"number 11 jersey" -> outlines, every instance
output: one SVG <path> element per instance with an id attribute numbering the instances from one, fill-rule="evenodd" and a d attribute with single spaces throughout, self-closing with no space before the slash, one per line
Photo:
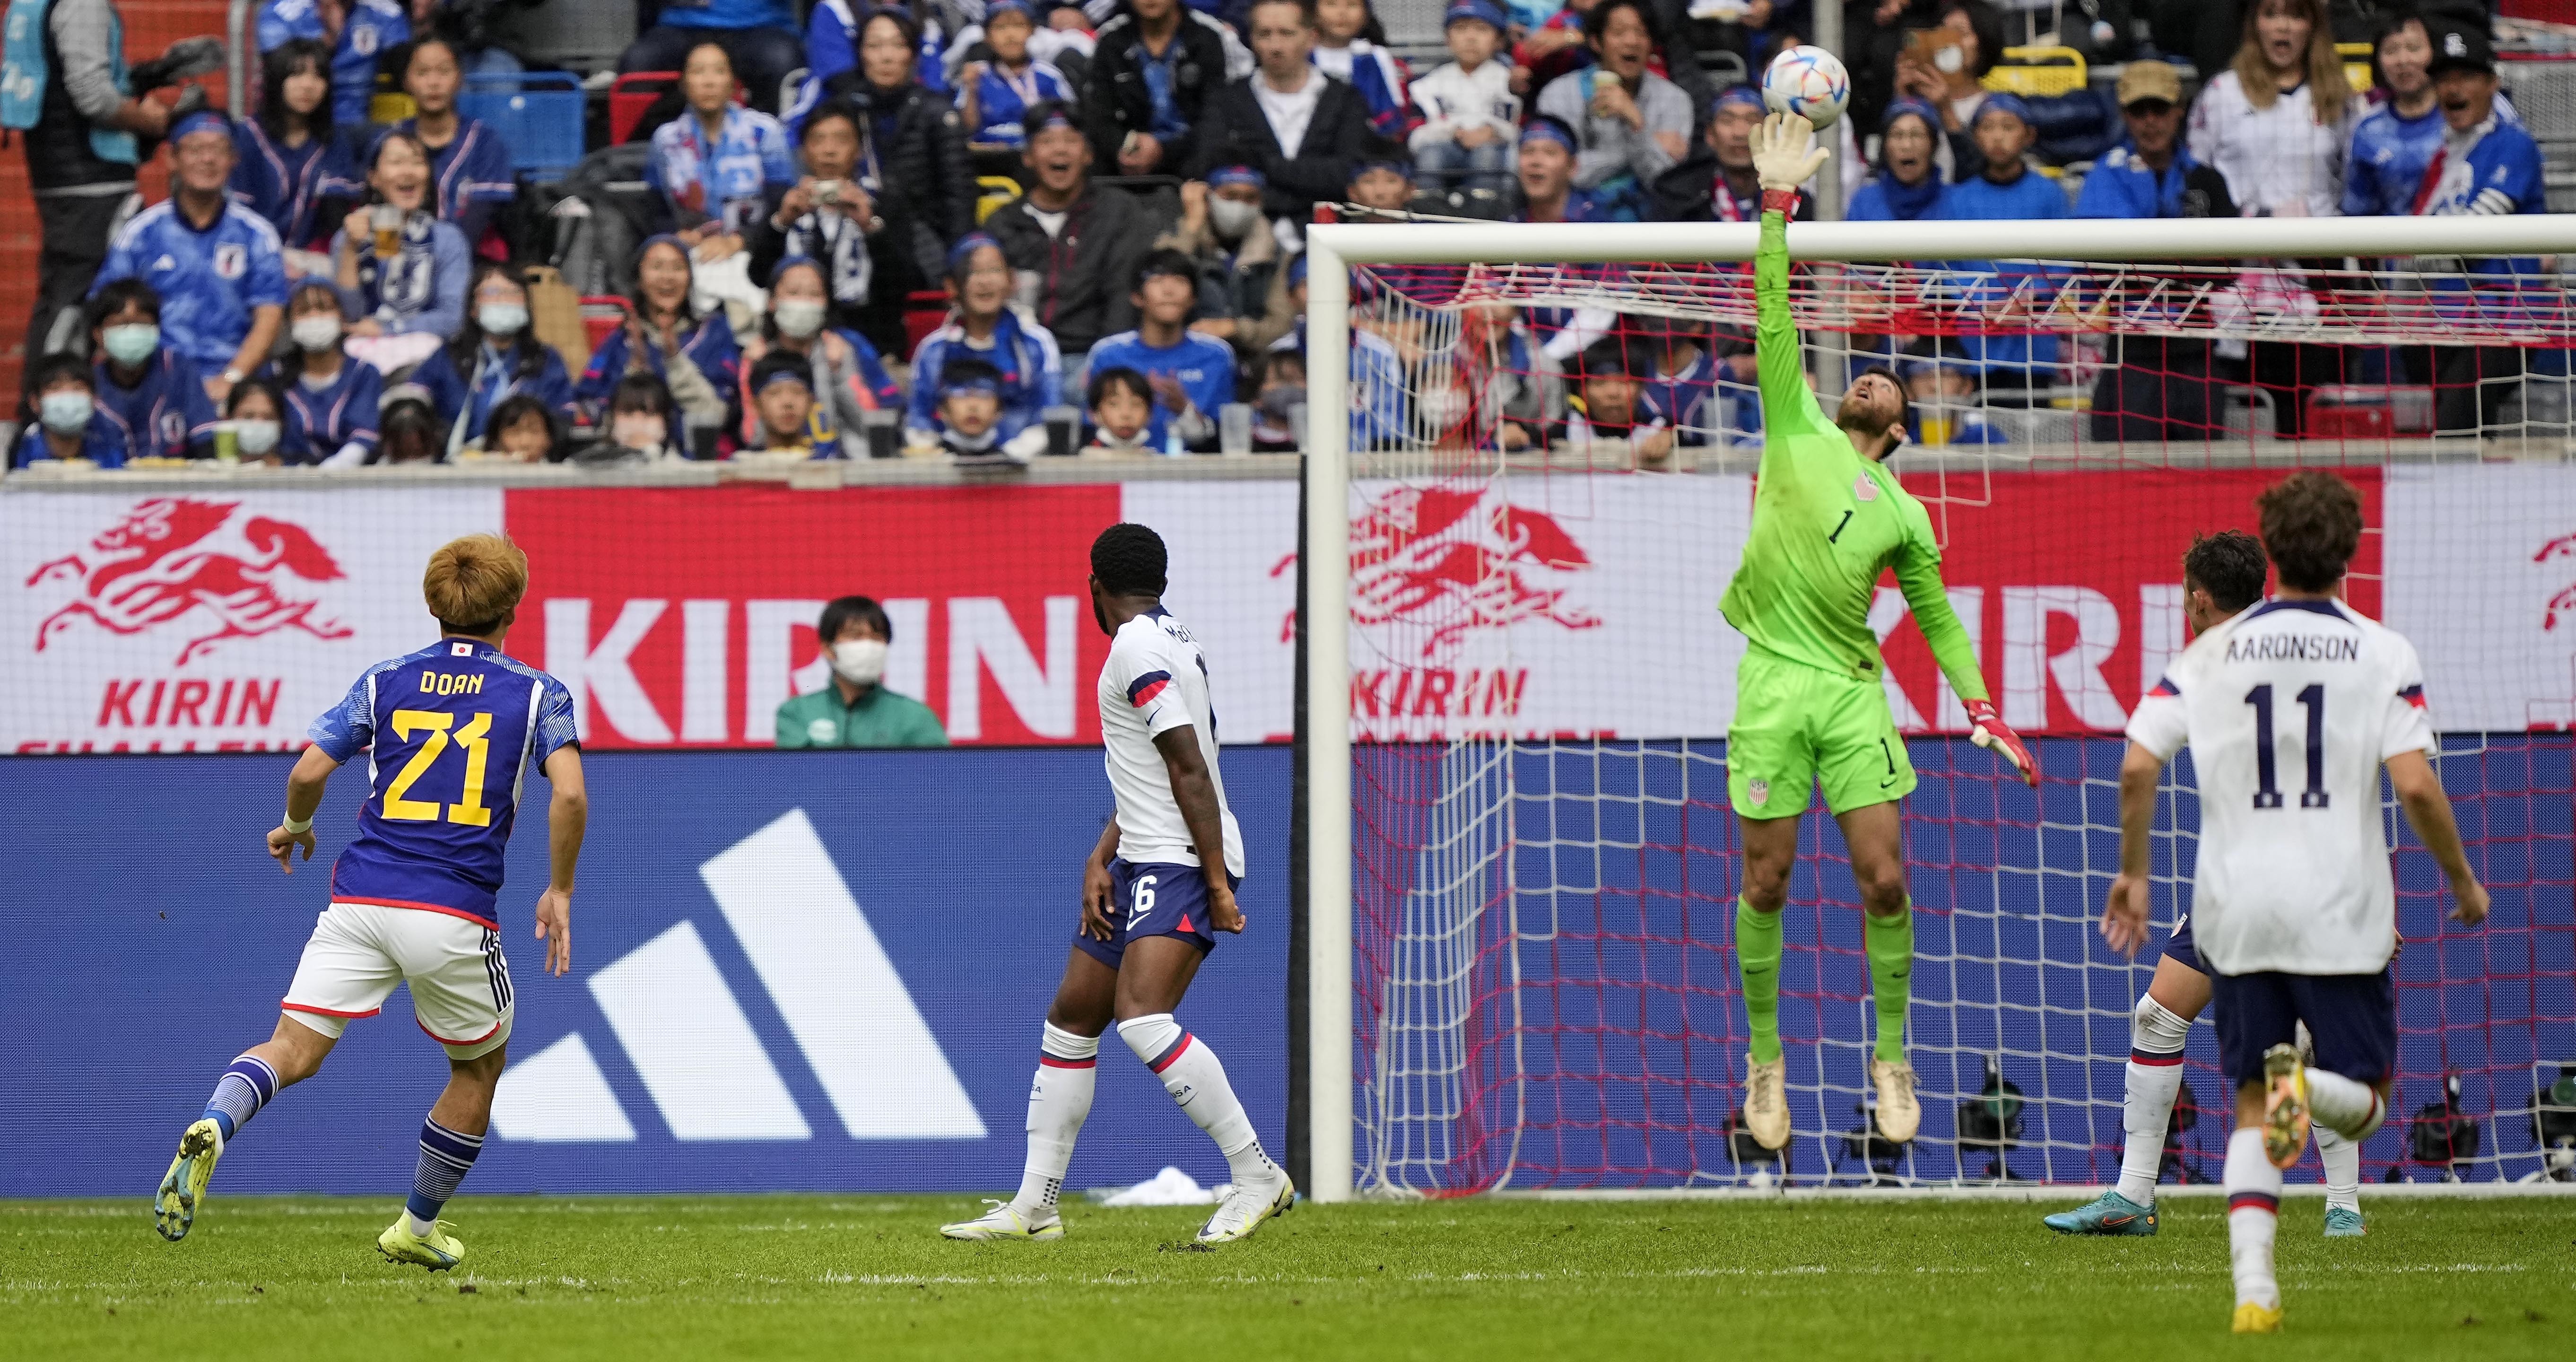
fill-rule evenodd
<path id="1" fill-rule="evenodd" d="M 332 899 L 338 901 L 449 913 L 497 930 L 494 909 L 525 771 L 577 739 L 573 700 L 564 684 L 480 641 L 450 637 L 410 655 L 378 663 L 358 679 L 342 702 L 313 722 L 307 737 L 327 755 L 344 764 L 363 750 L 369 753 L 369 794 L 359 814 L 359 833 L 340 855 L 332 871 Z"/>
<path id="2" fill-rule="evenodd" d="M 2128 722 L 2127 737 L 2166 761 L 2188 744 L 2197 777 L 2201 823 L 2190 920 L 2199 954 L 2219 973 L 2374 974 L 2385 967 L 2395 950 L 2394 891 L 2378 781 L 2384 759 L 2437 746 L 2425 712 L 2420 662 L 2408 640 L 2338 601 L 2271 599 L 2217 626 L 2194 641 L 2141 701 Z"/>

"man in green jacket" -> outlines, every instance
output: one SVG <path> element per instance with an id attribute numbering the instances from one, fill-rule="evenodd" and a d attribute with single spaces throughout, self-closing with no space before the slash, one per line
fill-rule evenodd
<path id="1" fill-rule="evenodd" d="M 824 689 L 784 701 L 777 710 L 775 745 L 779 748 L 878 748 L 945 747 L 948 741 L 938 717 L 922 702 L 887 690 L 882 684 L 891 638 L 891 621 L 878 602 L 866 596 L 845 596 L 827 604 L 816 630 L 830 660 L 833 677 Z"/>

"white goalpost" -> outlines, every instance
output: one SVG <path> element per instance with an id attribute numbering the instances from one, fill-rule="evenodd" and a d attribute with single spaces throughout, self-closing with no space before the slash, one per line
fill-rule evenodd
<path id="1" fill-rule="evenodd" d="M 2576 484 L 2564 400 L 2576 305 L 2551 256 L 2576 253 L 2576 215 L 2500 217 L 1791 224 L 1795 306 L 1826 406 L 1850 367 L 1893 360 L 1942 445 L 1899 456 L 1956 561 L 1947 581 L 2001 704 L 2034 706 L 2047 779 L 2036 793 L 1999 780 L 1882 590 L 1889 695 L 1925 783 L 1907 803 L 1909 867 L 1920 921 L 1912 1029 L 1927 1121 L 1911 1149 L 1873 1145 L 1859 1107 L 1868 999 L 1840 843 L 1807 814 L 1783 980 L 1796 1139 L 1774 1168 L 1732 1138 L 1744 1047 L 1732 965 L 1735 836 L 1722 763 L 1738 651 L 1716 611 L 1749 510 L 1760 423 L 1726 356 L 1749 338 L 1756 224 L 1319 224 L 1308 230 L 1305 486 L 1307 1144 L 1312 1196 L 1847 1183 L 2093 1182 L 2116 1170 L 2128 1012 L 2155 961 L 2119 962 L 2088 936 L 2116 843 L 2117 716 L 2181 635 L 2177 558 L 2195 532 L 2252 522 L 2246 480 L 2323 464 L 2369 481 L 2368 593 L 2399 630 L 2422 618 L 2525 632 L 2518 609 L 2439 567 L 2486 514 L 2500 537 L 2547 529 L 2531 496 L 2478 479 L 2481 456 L 2509 448 L 2523 474 Z M 2400 851 L 2406 1047 L 2391 1122 L 2367 1147 L 2371 1166 L 2505 1183 L 2547 1169 L 2532 1095 L 2576 1055 L 2576 1001 L 2545 977 L 2576 944 L 2570 743 L 2515 691 L 2460 696 L 2428 686 L 2473 850 L 2499 884 L 2493 937 L 2414 944 L 2441 907 Z M 2187 894 L 2193 795 L 2182 771 L 2159 814 L 2158 938 Z M 2421 1160 L 2410 1116 L 2446 1101 L 2484 1143 L 2443 1168 Z M 2200 407 L 2139 412 L 2134 380 L 2188 352 L 2218 367 L 2155 376 Z M 2520 354 L 2511 373 L 2442 367 L 2458 348 Z M 1692 425 L 1668 408 L 1692 396 L 1680 355 L 1714 373 Z M 2023 507 L 2086 507 L 2085 523 L 2040 525 Z M 2469 406 L 2477 430 L 2422 419 Z M 2538 259 L 2498 277 L 2482 261 Z"/>

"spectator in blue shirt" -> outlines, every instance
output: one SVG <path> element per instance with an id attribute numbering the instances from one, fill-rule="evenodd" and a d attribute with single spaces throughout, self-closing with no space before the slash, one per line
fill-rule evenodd
<path id="1" fill-rule="evenodd" d="M 237 161 L 230 184 L 234 198 L 271 223 L 288 251 L 308 251 L 329 234 L 335 215 L 324 212 L 326 198 L 355 199 L 362 190 L 347 147 L 337 135 L 330 96 L 328 54 L 318 41 L 296 38 L 269 52 L 264 59 L 262 94 L 257 118 L 236 124 Z M 290 276 L 303 273 L 292 255 L 286 263 Z"/>
<path id="2" fill-rule="evenodd" d="M 2505 121 L 2496 111 L 2495 57 L 2486 33 L 2474 26 L 2435 24 L 2429 69 L 2445 126 L 2442 141 L 2426 170 L 2412 210 L 2423 216 L 2488 216 L 2547 212 L 2542 156 L 2534 139 L 2519 125 Z M 2401 358 L 2411 379 L 2433 385 L 2436 433 L 2448 436 L 2473 436 L 2497 422 L 2503 406 L 2519 387 L 2526 365 L 2522 350 L 2507 346 L 2437 346 L 2402 349 Z M 2481 330 L 2512 319 L 2529 306 L 2514 290 L 2517 278 L 2541 274 L 2541 262 L 2531 257 L 2471 259 L 2466 279 L 2449 281 L 2434 294 L 2436 313 Z M 2562 304 L 2543 300 L 2541 322 L 2552 326 L 2563 319 Z"/>
<path id="3" fill-rule="evenodd" d="M 2180 79 L 2171 64 L 2139 57 L 2128 63 L 2116 89 L 2127 131 L 2127 140 L 2101 157 L 2083 183 L 2074 212 L 2077 218 L 2122 219 L 2233 217 L 2237 213 L 2224 175 L 2193 157 L 2181 136 L 2182 111 Z M 2182 443 L 2206 440 L 2216 424 L 2212 342 L 2197 335 L 2136 332 L 2114 334 L 2108 363 L 2097 376 L 2088 426 L 2096 440 Z M 2135 275 L 2139 298 L 2119 300 L 2122 307 L 2145 306 L 2157 276 Z M 2201 291 L 2193 278 L 2165 296 L 2185 305 Z M 2179 313 L 2168 319 L 2177 327 L 2191 318 Z"/>
<path id="4" fill-rule="evenodd" d="M 1095 369 L 1126 367 L 1144 375 L 1156 399 L 1147 443 L 1160 453 L 1179 453 L 1185 448 L 1214 448 L 1217 409 L 1234 400 L 1234 352 L 1225 342 L 1187 329 L 1187 318 L 1197 294 L 1197 270 L 1188 255 L 1168 248 L 1151 254 L 1140 269 L 1131 295 L 1138 317 L 1137 329 L 1104 338 L 1090 353 L 1089 366 Z"/>
<path id="5" fill-rule="evenodd" d="M 477 267 L 472 293 L 473 311 L 452 343 L 430 356 L 411 377 L 425 390 L 448 432 L 444 456 L 451 461 L 467 445 L 483 440 L 491 409 L 505 399 L 522 391 L 539 397 L 559 423 L 568 423 L 575 407 L 572 386 L 561 357 L 533 334 L 525 282 L 515 266 L 488 261 Z"/>
<path id="6" fill-rule="evenodd" d="M 109 282 L 90 300 L 87 313 L 94 360 L 93 393 L 99 413 L 120 428 L 130 458 L 204 457 L 209 454 L 215 412 L 193 364 L 163 343 L 160 330 L 161 299 L 147 283 L 131 278 Z"/>
<path id="7" fill-rule="evenodd" d="M 311 278 L 298 285 L 289 305 L 290 350 L 274 366 L 284 405 L 284 435 L 278 451 L 282 463 L 348 467 L 374 462 L 379 448 L 378 421 L 383 385 L 378 369 L 344 352 L 345 322 L 342 293 L 326 281 Z"/>
<path id="8" fill-rule="evenodd" d="M 687 109 L 652 133 L 648 180 L 666 202 L 680 238 L 712 261 L 731 254 L 719 239 L 731 237 L 737 250 L 748 224 L 770 215 L 798 176 L 783 127 L 769 115 L 733 104 L 735 72 L 722 46 L 703 41 L 689 52 L 680 85 Z"/>
<path id="9" fill-rule="evenodd" d="M 958 100 L 965 117 L 970 143 L 1020 150 L 1025 142 L 1023 122 L 1028 112 L 1050 101 L 1076 102 L 1077 96 L 1070 83 L 1052 64 L 1032 58 L 1028 47 L 1035 23 L 1025 0 L 995 0 L 985 8 L 984 39 L 993 51 L 993 61 L 968 63 L 959 73 Z"/>
<path id="10" fill-rule="evenodd" d="M 371 337 L 422 334 L 449 341 L 463 328 L 472 260 L 466 240 L 455 224 L 436 218 L 429 205 L 430 155 L 413 134 L 391 129 L 379 135 L 367 160 L 368 204 L 348 214 L 331 245 L 338 286 L 358 301 L 361 316 L 348 328 L 350 336 Z M 389 240 L 394 248 L 389 256 L 380 249 Z"/>
<path id="11" fill-rule="evenodd" d="M 729 402 L 739 385 L 741 358 L 735 335 L 722 307 L 701 313 L 695 304 L 693 259 L 688 247 L 676 236 L 658 235 L 647 240 L 637 256 L 637 286 L 626 323 L 600 341 L 576 388 L 576 398 L 595 425 L 603 421 L 620 382 L 631 373 L 646 372 L 661 380 L 672 397 L 672 429 L 665 443 L 673 449 L 688 449 L 681 417 L 685 413 L 710 426 L 721 426 Z"/>
<path id="12" fill-rule="evenodd" d="M 350 128 L 366 126 L 380 58 L 410 40 L 412 31 L 407 8 L 398 0 L 271 0 L 260 9 L 256 27 L 257 44 L 263 53 L 273 53 L 292 40 L 310 41 L 326 51 L 331 85 L 331 120 Z"/>
<path id="13" fill-rule="evenodd" d="M 1928 102 L 1906 95 L 1890 102 L 1883 122 L 1879 156 L 1870 178 L 1854 192 L 1846 208 L 1847 221 L 1917 221 L 1935 219 L 1945 186 L 1937 161 L 1941 140 L 1939 113 Z"/>
<path id="14" fill-rule="evenodd" d="M 2381 29 L 2373 45 L 2372 70 L 2381 100 L 2355 124 L 2345 162 L 2341 210 L 2347 216 L 2410 215 L 2427 167 L 2443 142 L 2446 125 L 2430 71 L 2435 36 L 2424 18 L 2401 9 Z M 2499 91 L 2492 106 L 2501 123 L 2520 123 L 2510 101 Z"/>
<path id="15" fill-rule="evenodd" d="M 796 36 L 797 16 L 791 0 L 678 0 L 663 6 L 654 25 L 638 36 L 618 60 L 620 73 L 680 70 L 691 50 L 704 41 L 720 45 L 747 87 L 753 108 L 774 115 L 781 111 L 777 96 L 785 79 L 808 61 Z"/>
<path id="16" fill-rule="evenodd" d="M 1024 319 L 1009 306 L 1015 275 L 997 240 L 979 231 L 962 238 L 951 252 L 948 283 L 955 305 L 944 325 L 923 338 L 911 357 L 911 394 L 906 423 L 907 446 L 936 445 L 944 426 L 940 416 L 941 373 L 945 365 L 963 358 L 975 358 L 991 368 L 999 408 L 993 432 L 1004 452 L 1023 459 L 1045 452 L 1046 436 L 1040 413 L 1063 400 L 1062 362 L 1051 334 L 1033 321 Z"/>
<path id="17" fill-rule="evenodd" d="M 277 465 L 285 427 L 284 402 L 273 385 L 265 378 L 254 376 L 232 387 L 223 407 L 223 418 L 232 428 L 234 456 L 242 461 Z"/>
<path id="18" fill-rule="evenodd" d="M 896 409 L 902 402 L 901 390 L 884 368 L 878 352 L 859 332 L 831 326 L 824 266 L 808 257 L 789 257 L 781 262 L 768 281 L 768 309 L 758 329 L 742 338 L 742 366 L 746 376 L 739 404 L 742 420 L 737 437 L 742 448 L 766 448 L 757 406 L 761 381 L 753 371 L 763 362 L 785 356 L 801 365 L 817 438 L 824 443 L 816 457 L 865 457 L 864 428 L 867 411 Z"/>
<path id="19" fill-rule="evenodd" d="M 402 86 L 415 102 L 417 115 L 395 126 L 417 138 L 429 155 L 434 212 L 457 226 L 470 248 L 481 249 L 497 208 L 517 197 L 516 177 L 510 151 L 498 133 L 480 121 L 458 114 L 455 103 L 462 80 L 462 63 L 454 46 L 442 37 L 424 37 L 412 45 L 402 62 Z"/>
<path id="20" fill-rule="evenodd" d="M 268 222 L 232 200 L 228 188 L 236 157 L 231 121 L 219 113 L 205 109 L 179 119 L 172 129 L 173 198 L 137 213 L 117 235 L 91 293 L 119 278 L 138 278 L 151 285 L 162 300 L 161 328 L 170 346 L 200 367 L 208 395 L 219 402 L 231 386 L 263 365 L 282 328 L 287 288 L 278 234 Z"/>
<path id="21" fill-rule="evenodd" d="M 93 379 L 87 362 L 76 354 L 58 352 L 41 358 L 32 368 L 26 384 L 28 419 L 19 436 L 10 466 L 22 469 L 42 462 L 86 459 L 99 468 L 122 468 L 127 457 L 123 431 L 97 407 Z"/>
<path id="22" fill-rule="evenodd" d="M 1948 186 L 1941 199 L 1937 216 L 1952 221 L 2050 220 L 2069 217 L 2068 198 L 2055 182 L 2031 170 L 2024 156 L 2035 136 L 2028 108 L 2016 95 L 1990 92 L 1978 108 L 1972 130 L 1982 166 L 1976 177 Z M 2049 333 L 2030 334 L 2012 315 L 1988 316 L 1987 323 L 1999 333 L 1961 337 L 1963 350 L 1984 367 L 1983 382 L 1987 388 L 2045 386 L 2058 357 L 2058 337 Z M 1974 291 L 1988 313 L 2013 310 L 2016 290 L 2032 309 L 2045 304 L 2045 279 L 2025 289 L 2034 272 L 2029 266 L 2000 267 L 1988 261 L 1962 261 L 1958 269 L 1983 273 L 1991 282 Z"/>

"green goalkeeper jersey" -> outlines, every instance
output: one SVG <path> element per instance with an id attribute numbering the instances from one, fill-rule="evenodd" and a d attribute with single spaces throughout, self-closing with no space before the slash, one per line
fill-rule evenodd
<path id="1" fill-rule="evenodd" d="M 1721 603 L 1723 614 L 1760 651 L 1854 679 L 1876 679 L 1884 665 L 1869 618 L 1879 577 L 1889 568 L 1944 673 L 1962 700 L 1984 700 L 1988 694 L 1964 629 L 1950 606 L 1940 574 L 1940 554 L 1926 510 L 1881 463 L 1863 458 L 1823 410 L 1806 380 L 1788 297 L 1789 267 L 1784 215 L 1765 211 L 1755 265 L 1759 388 L 1766 431 L 1751 526 L 1741 563 Z"/>

